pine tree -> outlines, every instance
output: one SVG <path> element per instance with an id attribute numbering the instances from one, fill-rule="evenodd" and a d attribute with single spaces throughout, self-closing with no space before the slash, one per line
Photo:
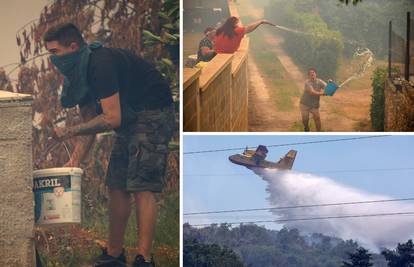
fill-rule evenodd
<path id="1" fill-rule="evenodd" d="M 371 263 L 372 256 L 365 248 L 361 247 L 360 247 L 353 253 L 348 253 L 348 255 L 350 262 L 343 262 L 343 267 L 369 267 L 373 265 L 373 263 Z"/>
<path id="2" fill-rule="evenodd" d="M 232 250 L 230 248 L 222 247 L 216 244 L 207 244 L 201 243 L 196 240 L 188 240 L 184 240 L 183 259 L 184 266 L 193 266 L 212 267 L 216 266 L 229 267 L 243 267 L 245 266 L 242 262 L 237 254 Z"/>
<path id="3" fill-rule="evenodd" d="M 387 260 L 390 267 L 414 267 L 414 245 L 412 240 L 411 239 L 406 242 L 407 243 L 400 244 L 400 242 L 397 246 L 396 250 L 390 250 L 386 249 L 381 253 L 385 258 Z"/>

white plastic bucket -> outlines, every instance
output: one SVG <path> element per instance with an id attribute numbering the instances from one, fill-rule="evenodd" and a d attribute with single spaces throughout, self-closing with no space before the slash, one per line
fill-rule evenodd
<path id="1" fill-rule="evenodd" d="M 33 172 L 33 189 L 35 201 L 35 225 L 71 224 L 79 224 L 81 221 L 81 178 L 83 171 L 79 168 L 72 168 L 54 168 L 37 170 Z"/>

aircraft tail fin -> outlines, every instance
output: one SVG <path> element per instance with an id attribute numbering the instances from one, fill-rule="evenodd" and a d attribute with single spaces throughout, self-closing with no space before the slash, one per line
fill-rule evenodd
<path id="1" fill-rule="evenodd" d="M 296 157 L 297 151 L 295 150 L 290 150 L 278 163 L 280 169 L 288 169 L 288 170 L 292 169 L 292 167 L 294 163 Z"/>

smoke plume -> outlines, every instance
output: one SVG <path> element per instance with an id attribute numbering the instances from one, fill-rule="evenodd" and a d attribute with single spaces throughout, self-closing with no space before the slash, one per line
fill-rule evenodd
<path id="1" fill-rule="evenodd" d="M 279 207 L 347 202 L 393 199 L 389 196 L 373 194 L 349 187 L 325 177 L 291 171 L 286 172 L 282 171 L 261 169 L 254 171 L 269 183 L 267 189 L 270 195 L 268 199 L 272 207 Z M 385 247 L 395 247 L 398 242 L 405 242 L 414 236 L 414 216 L 405 215 L 391 216 L 335 219 L 304 221 L 294 221 L 285 223 L 288 228 L 296 228 L 307 233 L 316 232 L 339 237 L 346 240 L 351 239 L 358 241 L 361 245 L 377 251 Z M 381 213 L 414 212 L 414 204 L 410 202 L 387 202 L 385 203 L 376 203 L 306 208 L 278 210 L 271 210 L 278 219 L 354 215 Z"/>

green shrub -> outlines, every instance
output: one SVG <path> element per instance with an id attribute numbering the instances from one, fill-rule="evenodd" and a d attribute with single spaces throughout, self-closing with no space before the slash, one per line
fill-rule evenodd
<path id="1" fill-rule="evenodd" d="M 387 70 L 384 68 L 376 68 L 373 75 L 372 82 L 373 93 L 372 96 L 370 112 L 372 129 L 376 131 L 384 131 L 384 107 L 385 99 L 384 92 L 385 84 L 387 76 Z"/>
<path id="2" fill-rule="evenodd" d="M 327 24 L 317 15 L 311 12 L 312 8 L 306 9 L 301 2 L 293 1 L 273 1 L 265 10 L 265 17 L 275 22 L 280 25 L 304 32 L 302 33 L 283 32 L 285 40 L 284 45 L 286 51 L 293 59 L 305 69 L 312 68 L 316 68 L 320 77 L 324 79 L 335 79 L 337 70 L 341 59 L 344 47 L 341 33 L 337 31 L 328 30 Z M 297 3 L 302 7 L 298 13 Z"/>

